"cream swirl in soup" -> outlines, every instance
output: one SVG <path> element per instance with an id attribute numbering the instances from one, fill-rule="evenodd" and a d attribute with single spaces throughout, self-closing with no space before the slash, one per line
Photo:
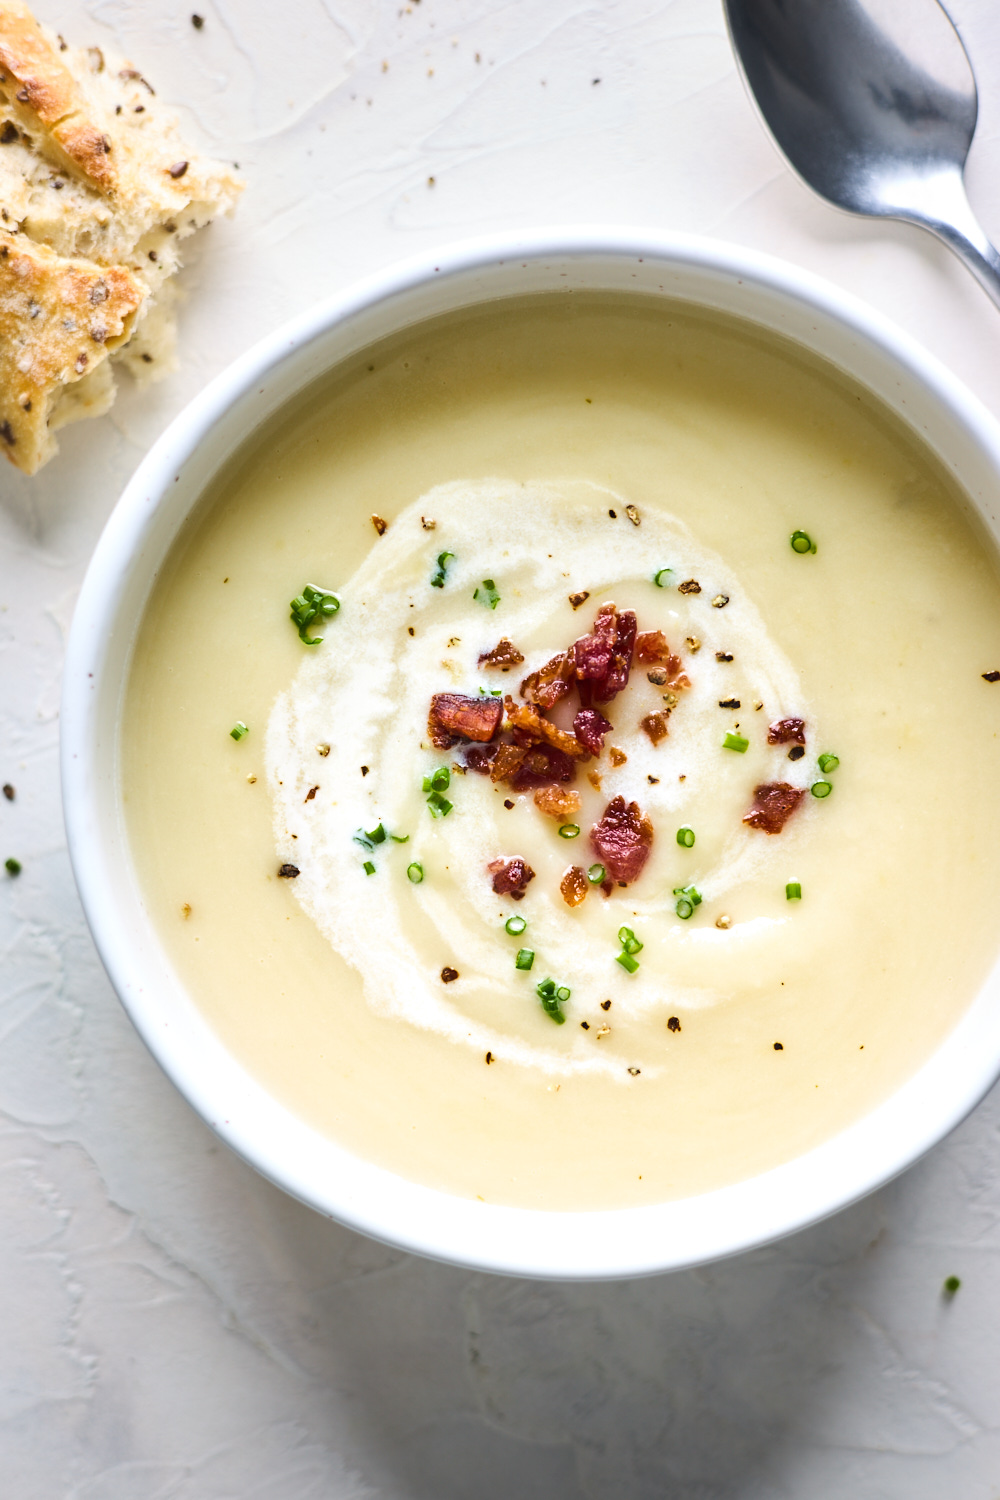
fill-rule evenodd
<path id="1" fill-rule="evenodd" d="M 759 785 L 792 788 L 800 795 L 821 779 L 816 757 L 825 744 L 793 668 L 732 570 L 666 511 L 641 513 L 626 498 L 594 485 L 488 481 L 454 482 L 434 489 L 401 512 L 339 594 L 341 607 L 274 706 L 267 733 L 267 762 L 280 864 L 297 869 L 293 892 L 320 930 L 361 975 L 367 1004 L 481 1052 L 554 1071 L 603 1072 L 627 1081 L 627 1067 L 602 1046 L 611 998 L 615 1022 L 656 1021 L 728 999 L 736 976 L 752 969 L 760 983 L 779 983 L 796 907 L 776 919 L 770 898 L 793 880 L 802 843 L 818 836 L 828 808 L 807 795 L 777 838 L 743 821 Z M 428 704 L 442 691 L 486 700 L 483 707 L 525 703 L 519 684 L 585 631 L 606 599 L 634 611 L 642 637 L 658 630 L 684 664 L 679 692 L 666 687 L 666 671 L 636 655 L 627 687 L 599 707 L 610 725 L 601 754 L 564 761 L 571 787 L 542 772 L 528 785 L 491 779 L 476 740 L 460 735 L 444 750 L 428 742 Z M 654 831 L 650 855 L 637 880 L 618 884 L 588 834 L 616 797 L 637 806 Z M 497 894 L 490 867 L 520 858 L 534 874 L 523 892 Z M 769 743 L 769 725 L 804 718 L 806 746 Z M 553 818 L 538 807 L 547 785 L 569 793 L 571 810 Z M 548 978 L 569 995 L 557 1014 L 542 1009 L 536 986 Z M 577 697 L 569 692 L 547 718 L 570 737 Z M 636 966 L 619 964 L 623 926 L 641 943 Z M 524 663 L 495 666 L 487 659 L 502 639 Z M 657 1066 L 639 1045 L 631 1065 Z M 530 971 L 515 967 L 518 953 L 534 954 Z M 581 884 L 561 889 L 574 868 Z"/>

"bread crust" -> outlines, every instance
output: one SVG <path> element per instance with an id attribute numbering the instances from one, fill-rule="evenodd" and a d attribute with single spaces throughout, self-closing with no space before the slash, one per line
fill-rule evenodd
<path id="1" fill-rule="evenodd" d="M 105 410 L 115 394 L 109 371 L 96 380 L 94 373 L 119 350 L 130 371 L 144 381 L 165 373 L 173 364 L 173 299 L 166 297 L 168 279 L 180 268 L 180 242 L 220 212 L 230 213 L 243 186 L 228 165 L 200 158 L 181 139 L 175 118 L 156 101 L 154 89 L 138 69 L 100 48 L 74 49 L 39 25 L 23 0 L 0 0 L 0 447 L 14 464 L 31 474 L 57 450 L 51 430 L 66 421 Z M 148 330 L 126 359 L 124 349 L 137 325 Z M 164 294 L 154 316 L 146 316 L 160 289 Z"/>
<path id="2" fill-rule="evenodd" d="M 11 461 L 28 473 L 34 473 L 55 446 L 48 427 L 61 388 L 83 379 L 128 339 L 146 293 L 129 270 L 121 266 L 104 267 L 78 258 L 69 260 L 21 236 L 5 231 L 0 232 L 0 347 L 4 352 L 0 367 L 0 442 Z"/>

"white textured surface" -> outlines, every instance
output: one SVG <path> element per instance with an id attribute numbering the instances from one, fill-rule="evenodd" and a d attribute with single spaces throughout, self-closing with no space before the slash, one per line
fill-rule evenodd
<path id="1" fill-rule="evenodd" d="M 198 0 L 205 29 L 153 0 L 37 0 L 41 16 L 81 43 L 113 39 L 146 70 L 209 148 L 238 159 L 251 184 L 236 221 L 210 229 L 187 279 L 182 372 L 140 404 L 127 392 L 111 418 L 65 432 L 62 455 L 33 482 L 0 470 L 0 779 L 15 783 L 18 800 L 0 803 L 0 858 L 16 853 L 25 871 L 0 889 L 0 1490 L 20 1500 L 770 1500 L 993 1500 L 1000 1495 L 1000 1376 L 994 1331 L 1000 1310 L 1000 1094 L 901 1182 L 828 1224 L 765 1252 L 697 1273 L 597 1288 L 507 1282 L 425 1264 L 362 1240 L 288 1201 L 218 1145 L 151 1064 L 112 996 L 84 929 L 63 846 L 56 769 L 60 656 L 78 582 L 104 518 L 139 457 L 169 419 L 235 353 L 325 292 L 407 252 L 468 233 L 535 222 L 626 221 L 705 232 L 780 253 L 863 295 L 922 339 L 1000 415 L 1000 316 L 957 263 L 917 230 L 852 221 L 825 207 L 794 180 L 763 136 L 736 77 L 716 0 L 427 0 L 401 9 L 387 0 Z M 981 122 L 969 171 L 970 195 L 988 230 L 1000 237 L 1000 11 L 993 0 L 952 0 L 981 84 Z M 964 1284 L 950 1305 L 940 1298 L 941 1279 L 954 1271 Z"/>

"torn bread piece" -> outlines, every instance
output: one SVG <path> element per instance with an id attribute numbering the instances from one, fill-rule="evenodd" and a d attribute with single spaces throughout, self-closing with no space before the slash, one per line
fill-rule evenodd
<path id="1" fill-rule="evenodd" d="M 22 0 L 0 0 L 0 446 L 19 468 L 32 474 L 57 450 L 52 430 L 68 421 L 105 412 L 115 397 L 112 363 L 124 363 L 138 380 L 154 379 L 174 366 L 174 276 L 181 266 L 180 242 L 221 212 L 230 213 L 243 186 L 227 164 L 195 157 L 180 139 L 176 120 L 158 104 L 153 87 L 137 69 L 99 48 L 73 49 L 38 24 Z"/>

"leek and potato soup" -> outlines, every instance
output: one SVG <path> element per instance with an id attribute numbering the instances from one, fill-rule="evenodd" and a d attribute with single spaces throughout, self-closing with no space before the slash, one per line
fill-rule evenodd
<path id="1" fill-rule="evenodd" d="M 122 792 L 138 881 L 172 967 L 228 1048 L 276 1098 L 358 1155 L 420 1182 L 487 1202 L 573 1210 L 658 1202 L 741 1180 L 802 1154 L 870 1111 L 920 1067 L 962 1015 L 995 958 L 1000 802 L 996 729 L 1000 713 L 1000 593 L 993 557 L 964 501 L 931 455 L 873 399 L 817 359 L 747 326 L 652 299 L 566 294 L 496 304 L 415 327 L 347 363 L 255 434 L 197 507 L 156 582 L 139 630 L 122 719 Z"/>

